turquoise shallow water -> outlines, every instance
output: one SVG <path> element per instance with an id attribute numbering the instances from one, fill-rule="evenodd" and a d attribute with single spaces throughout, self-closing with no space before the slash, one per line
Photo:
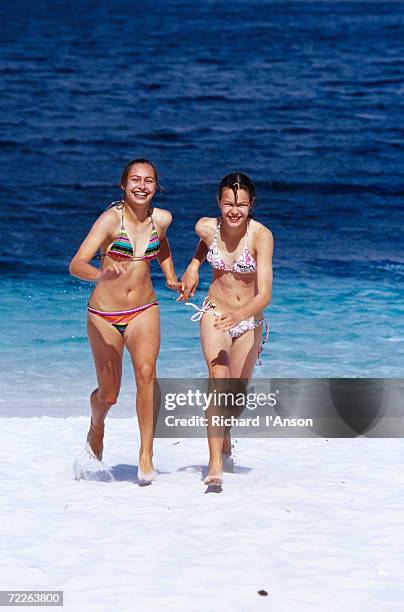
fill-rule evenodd
<path id="1" fill-rule="evenodd" d="M 0 411 L 15 414 L 85 414 L 88 409 L 88 396 L 96 381 L 85 333 L 86 303 L 92 287 L 67 276 L 68 263 L 98 215 L 119 195 L 119 174 L 130 158 L 144 156 L 156 163 L 165 192 L 155 203 L 173 213 L 169 235 L 179 275 L 184 269 L 195 247 L 194 224 L 200 216 L 217 214 L 215 195 L 219 178 L 235 169 L 249 173 L 257 186 L 256 218 L 273 230 L 275 241 L 273 302 L 267 313 L 271 324 L 270 340 L 255 376 L 404 376 L 403 283 L 404 279 L 403 134 L 403 2 L 318 1 L 258 2 L 254 0 L 154 3 L 152 12 L 145 3 L 72 2 L 67 13 L 61 4 L 27 3 L 17 12 L 11 2 L 0 7 L 0 32 L 5 43 L 0 50 L 4 94 L 0 98 L 1 243 L 0 248 L 0 357 L 3 376 L 0 381 Z M 159 375 L 203 376 L 206 371 L 199 347 L 198 327 L 189 321 L 191 312 L 175 302 L 154 266 L 163 328 Z M 119 409 L 133 410 L 133 378 L 127 358 Z M 205 266 L 198 299 L 201 303 L 210 277 Z"/>
<path id="2" fill-rule="evenodd" d="M 266 312 L 270 322 L 270 338 L 263 355 L 263 366 L 256 366 L 255 377 L 402 377 L 404 373 L 404 307 L 401 300 L 399 287 L 387 276 L 384 284 L 373 283 L 368 279 L 353 279 L 322 275 L 318 279 L 299 277 L 283 272 L 275 275 L 273 302 Z M 87 414 L 89 393 L 97 383 L 86 335 L 86 305 L 92 286 L 67 276 L 61 278 L 49 277 L 4 279 L 0 282 L 2 331 L 0 338 L 2 378 L 0 384 L 0 414 L 56 413 L 63 414 Z M 161 308 L 162 326 L 162 342 L 157 374 L 164 377 L 197 377 L 206 375 L 206 368 L 199 345 L 199 326 L 189 320 L 193 311 L 176 302 L 174 294 L 164 287 L 160 274 L 155 274 L 155 285 Z M 134 382 L 129 358 L 126 354 L 121 404 L 132 410 Z M 201 301 L 208 286 L 209 272 L 207 267 L 202 275 L 201 286 L 193 301 Z"/>

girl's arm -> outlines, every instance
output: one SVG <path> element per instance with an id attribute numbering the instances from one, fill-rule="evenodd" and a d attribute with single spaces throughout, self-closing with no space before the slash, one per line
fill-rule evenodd
<path id="1" fill-rule="evenodd" d="M 109 210 L 97 219 L 84 241 L 82 243 L 77 252 L 71 261 L 69 267 L 70 274 L 84 280 L 97 282 L 101 280 L 111 280 L 126 273 L 127 269 L 127 264 L 121 263 L 115 263 L 111 266 L 103 270 L 89 263 L 92 260 L 96 253 L 107 240 L 111 232 L 111 222 L 112 218 Z"/>
<path id="2" fill-rule="evenodd" d="M 208 251 L 208 247 L 206 241 L 208 238 L 211 219 L 207 218 L 202 218 L 196 223 L 195 230 L 200 239 L 193 257 L 181 279 L 181 294 L 177 300 L 187 302 L 190 296 L 194 296 L 196 290 L 199 283 L 199 269 L 206 258 Z"/>
<path id="3" fill-rule="evenodd" d="M 178 280 L 175 272 L 173 260 L 169 243 L 166 232 L 172 220 L 172 215 L 167 211 L 160 211 L 160 226 L 161 230 L 160 239 L 160 250 L 157 257 L 162 271 L 166 279 L 167 288 L 168 287 L 176 291 L 181 291 L 181 284 Z"/>
<path id="4" fill-rule="evenodd" d="M 176 291 L 181 291 L 181 284 L 178 280 L 175 271 L 170 247 L 169 242 L 166 236 L 160 241 L 160 250 L 157 257 L 162 271 L 166 279 L 167 288 L 168 287 Z"/>
<path id="5" fill-rule="evenodd" d="M 190 296 L 194 296 L 196 290 L 199 283 L 199 269 L 207 256 L 208 248 L 206 244 L 203 240 L 200 240 L 193 257 L 181 279 L 181 294 L 176 301 L 182 301 L 187 302 Z"/>

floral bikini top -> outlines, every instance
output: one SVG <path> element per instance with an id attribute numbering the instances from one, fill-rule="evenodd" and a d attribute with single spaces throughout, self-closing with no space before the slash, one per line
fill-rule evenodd
<path id="1" fill-rule="evenodd" d="M 217 242 L 217 237 L 220 231 L 222 220 L 218 223 L 214 239 L 207 253 L 207 262 L 215 269 L 230 272 L 234 272 L 243 274 L 255 272 L 257 268 L 256 262 L 249 250 L 247 244 L 249 226 L 248 222 L 246 233 L 244 239 L 244 244 L 242 252 L 231 268 L 228 267 L 219 253 Z"/>
<path id="2" fill-rule="evenodd" d="M 128 260 L 133 261 L 152 260 L 158 255 L 160 248 L 160 240 L 151 215 L 152 229 L 148 245 L 143 255 L 141 256 L 134 256 L 135 249 L 132 244 L 124 225 L 124 206 L 122 212 L 121 228 L 118 236 L 117 237 L 108 249 L 105 254 L 113 259 L 120 261 Z"/>

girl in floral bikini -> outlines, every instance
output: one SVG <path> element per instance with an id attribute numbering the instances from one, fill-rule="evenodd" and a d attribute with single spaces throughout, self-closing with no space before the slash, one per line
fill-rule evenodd
<path id="1" fill-rule="evenodd" d="M 200 239 L 196 252 L 182 279 L 182 293 L 178 299 L 187 302 L 189 295 L 193 296 L 199 281 L 198 270 L 205 257 L 213 269 L 213 276 L 209 291 L 202 307 L 193 319 L 200 319 L 201 345 L 208 368 L 210 379 L 236 378 L 249 379 L 262 348 L 261 343 L 263 325 L 268 330 L 262 311 L 271 300 L 272 288 L 272 271 L 273 237 L 271 231 L 249 216 L 255 200 L 255 186 L 249 177 L 240 173 L 231 173 L 220 181 L 217 197 L 221 215 L 220 219 L 204 217 L 197 222 L 195 229 Z M 207 477 L 204 484 L 222 486 L 223 459 L 231 455 L 230 428 L 208 428 L 208 440 L 210 456 Z"/>

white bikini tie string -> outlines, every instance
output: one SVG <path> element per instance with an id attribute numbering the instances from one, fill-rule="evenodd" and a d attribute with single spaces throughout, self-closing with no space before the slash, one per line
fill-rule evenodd
<path id="1" fill-rule="evenodd" d="M 199 307 L 195 304 L 191 302 L 186 302 L 185 305 L 193 307 L 193 308 L 198 311 L 191 316 L 191 321 L 197 322 L 201 320 L 202 316 L 212 308 L 216 307 L 212 302 L 210 297 L 205 298 L 202 308 Z M 210 312 L 215 316 L 220 316 L 218 313 Z"/>

